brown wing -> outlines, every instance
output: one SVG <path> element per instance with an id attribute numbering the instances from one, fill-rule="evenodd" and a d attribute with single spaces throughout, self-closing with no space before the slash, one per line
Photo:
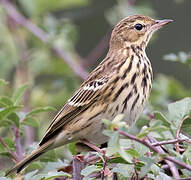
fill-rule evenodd
<path id="1" fill-rule="evenodd" d="M 99 90 L 105 85 L 108 80 L 109 79 L 105 77 L 94 81 L 91 81 L 87 83 L 82 85 L 80 89 L 71 97 L 61 110 L 55 117 L 50 125 L 47 130 L 45 136 L 44 136 L 39 144 L 40 146 L 59 133 L 60 131 L 65 125 L 76 117 L 84 111 L 93 104 L 96 100 L 99 94 Z"/>

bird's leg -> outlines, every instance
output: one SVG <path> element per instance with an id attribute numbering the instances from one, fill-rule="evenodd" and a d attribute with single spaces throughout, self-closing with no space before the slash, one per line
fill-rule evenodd
<path id="1" fill-rule="evenodd" d="M 101 155 L 100 157 L 103 162 L 103 167 L 101 171 L 101 179 L 104 179 L 106 170 L 106 164 L 108 159 L 109 159 L 106 155 L 106 154 L 105 150 L 103 150 L 93 144 L 86 140 L 82 140 L 81 142 L 88 146 L 97 152 L 103 155 L 103 158 Z"/>
<path id="2" fill-rule="evenodd" d="M 101 149 L 95 145 L 84 139 L 85 140 L 81 140 L 81 142 L 89 147 L 97 152 L 101 154 L 105 154 L 104 150 Z"/>

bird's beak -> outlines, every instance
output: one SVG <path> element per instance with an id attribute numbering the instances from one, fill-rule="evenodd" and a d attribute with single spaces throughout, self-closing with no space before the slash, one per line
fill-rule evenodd
<path id="1" fill-rule="evenodd" d="M 151 27 L 154 28 L 156 30 L 162 27 L 162 26 L 171 22 L 173 22 L 173 20 L 169 19 L 165 19 L 163 20 L 155 20 L 155 22 L 153 26 Z"/>

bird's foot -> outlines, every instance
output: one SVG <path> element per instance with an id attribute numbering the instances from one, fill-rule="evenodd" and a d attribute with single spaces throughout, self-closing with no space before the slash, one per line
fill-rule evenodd
<path id="1" fill-rule="evenodd" d="M 105 150 L 103 150 L 98 147 L 94 144 L 93 144 L 87 140 L 85 139 L 83 140 L 81 140 L 81 142 L 89 147 L 99 153 L 104 154 L 105 154 Z"/>

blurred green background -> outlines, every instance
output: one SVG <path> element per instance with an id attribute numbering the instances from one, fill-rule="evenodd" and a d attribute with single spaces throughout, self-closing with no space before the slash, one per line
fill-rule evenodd
<path id="1" fill-rule="evenodd" d="M 178 62 L 164 61 L 164 55 L 171 53 L 178 54 L 180 51 L 187 52 L 182 54 L 183 57 L 189 58 L 191 38 L 190 34 L 191 30 L 190 20 L 191 14 L 191 1 L 187 0 L 167 0 L 163 1 L 157 0 L 104 0 L 102 1 L 94 0 L 24 0 L 6 1 L 0 0 L 0 78 L 4 79 L 9 82 L 8 86 L 0 89 L 0 93 L 9 96 L 20 86 L 27 83 L 29 87 L 23 99 L 23 110 L 20 116 L 25 113 L 36 107 L 50 106 L 55 107 L 57 111 L 46 113 L 36 117 L 36 121 L 40 128 L 23 127 L 22 133 L 29 132 L 22 140 L 25 148 L 34 141 L 38 141 L 43 135 L 49 123 L 53 117 L 80 84 L 83 80 L 67 65 L 66 60 L 72 60 L 85 70 L 84 75 L 86 71 L 90 71 L 103 59 L 107 52 L 110 34 L 113 26 L 123 18 L 133 14 L 141 14 L 148 15 L 154 18 L 163 19 L 173 19 L 174 22 L 156 33 L 147 47 L 147 54 L 152 63 L 155 80 L 159 74 L 165 74 L 180 81 L 181 83 L 190 88 L 190 82 L 191 70 L 186 66 Z M 28 26 L 26 19 L 43 30 L 47 35 L 47 41 L 43 42 L 23 26 Z M 11 131 L 3 127 L 0 131 L 2 137 L 12 136 Z M 15 12 L 4 2 L 10 2 L 25 19 L 19 16 L 14 16 Z M 53 47 L 55 47 L 62 51 L 65 58 L 61 58 Z M 18 24 L 17 20 L 21 20 L 23 25 Z M 164 86 L 166 82 L 162 81 L 160 85 Z M 32 122 L 27 122 L 33 126 L 35 126 Z M 11 17 L 11 12 L 15 18 Z"/>

